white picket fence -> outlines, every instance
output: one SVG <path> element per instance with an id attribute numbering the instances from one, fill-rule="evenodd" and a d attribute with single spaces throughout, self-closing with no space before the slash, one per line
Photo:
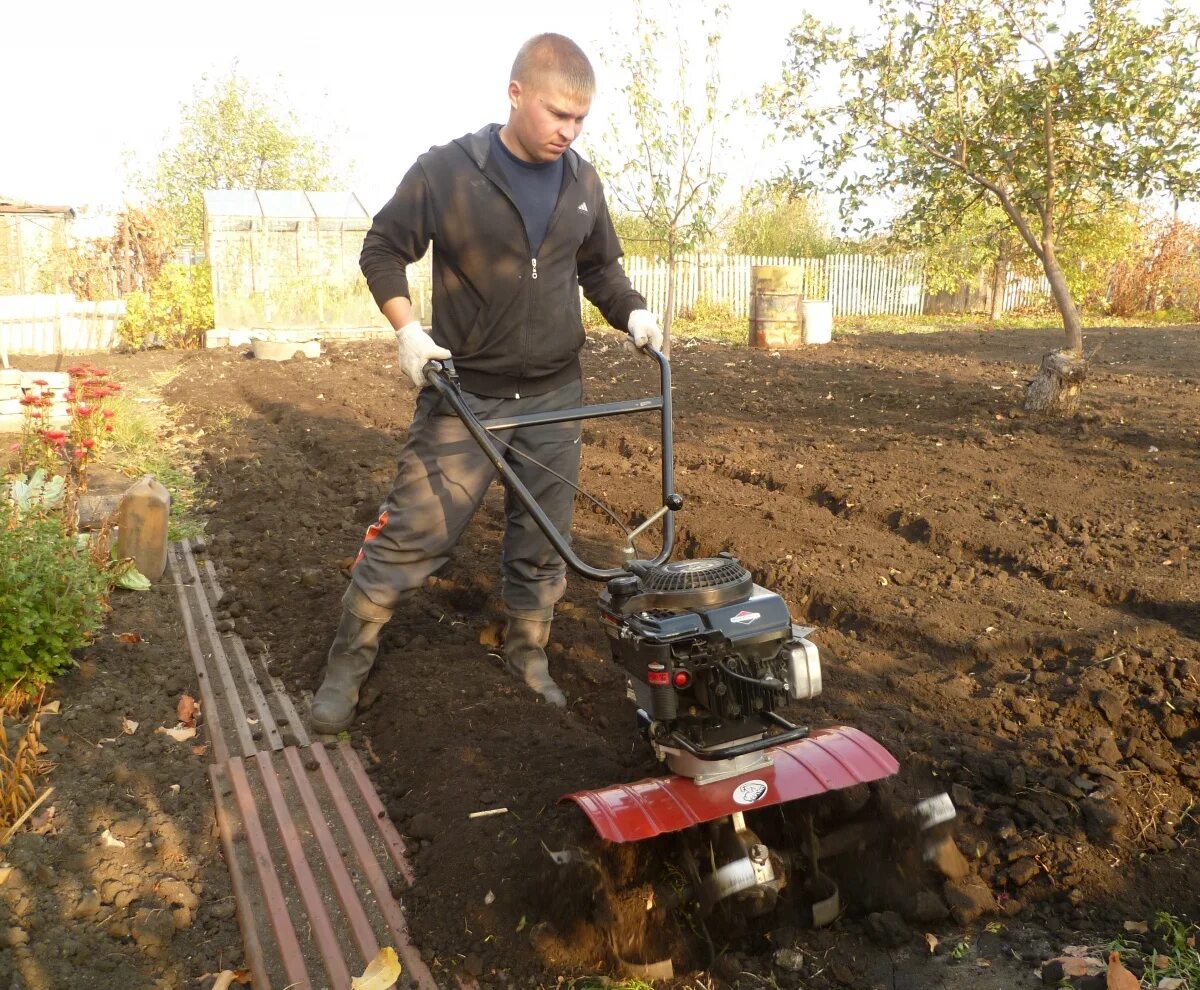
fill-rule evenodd
<path id="1" fill-rule="evenodd" d="M 116 338 L 116 328 L 126 308 L 123 300 L 81 301 L 71 294 L 0 296 L 0 364 L 9 368 L 9 353 L 47 354 L 111 350 Z"/>
<path id="2" fill-rule="evenodd" d="M 1002 310 L 1005 312 L 1016 311 L 1045 305 L 1050 299 L 1051 291 L 1049 282 L 1045 275 L 1020 277 L 1010 273 L 1005 290 Z"/>
<path id="3" fill-rule="evenodd" d="M 918 255 L 891 256 L 837 255 L 821 258 L 762 257 L 701 254 L 678 258 L 676 268 L 675 306 L 677 312 L 689 310 L 702 300 L 727 306 L 735 316 L 749 318 L 752 289 L 751 269 L 757 266 L 788 266 L 800 269 L 797 284 L 803 296 L 830 301 L 836 316 L 897 315 L 920 315 L 924 297 L 923 259 Z M 669 266 L 665 260 L 631 257 L 623 259 L 624 268 L 635 288 L 644 295 L 650 308 L 660 313 L 665 309 L 670 281 Z"/>

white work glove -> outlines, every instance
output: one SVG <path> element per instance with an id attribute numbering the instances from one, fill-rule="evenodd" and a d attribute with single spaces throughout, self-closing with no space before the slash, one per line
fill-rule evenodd
<path id="1" fill-rule="evenodd" d="M 661 350 L 663 342 L 663 335 L 659 325 L 658 318 L 649 310 L 640 309 L 632 312 L 628 320 L 628 329 L 633 345 L 640 350 L 648 344 L 656 350 Z"/>
<path id="2" fill-rule="evenodd" d="M 419 321 L 412 321 L 396 331 L 399 361 L 402 370 L 419 389 L 429 384 L 423 376 L 423 369 L 429 361 L 449 359 L 453 356 L 450 351 L 436 344 L 430 336 L 423 330 Z"/>

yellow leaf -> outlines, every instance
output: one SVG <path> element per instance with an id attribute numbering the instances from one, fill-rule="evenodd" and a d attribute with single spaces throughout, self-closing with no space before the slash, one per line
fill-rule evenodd
<path id="1" fill-rule="evenodd" d="M 360 977 L 352 979 L 351 990 L 388 990 L 398 979 L 401 973 L 401 965 L 393 948 L 384 946 L 378 953 Z"/>

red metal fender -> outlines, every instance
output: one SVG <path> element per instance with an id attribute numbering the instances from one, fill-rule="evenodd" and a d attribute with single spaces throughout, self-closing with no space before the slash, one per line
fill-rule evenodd
<path id="1" fill-rule="evenodd" d="M 666 776 L 566 795 L 560 800 L 572 800 L 583 810 L 601 837 L 614 842 L 638 841 L 681 830 L 740 811 L 751 811 L 889 777 L 899 771 L 898 761 L 879 743 L 859 730 L 845 725 L 815 730 L 810 736 L 773 749 L 774 765 L 699 787 L 687 777 Z"/>

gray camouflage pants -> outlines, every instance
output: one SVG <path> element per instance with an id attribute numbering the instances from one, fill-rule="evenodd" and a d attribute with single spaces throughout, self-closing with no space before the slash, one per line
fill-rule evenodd
<path id="1" fill-rule="evenodd" d="M 361 618 L 386 617 L 405 596 L 446 563 L 497 473 L 463 425 L 432 387 L 421 390 L 408 437 L 399 458 L 396 479 L 377 520 L 368 530 L 353 569 L 346 600 L 349 605 L 355 589 L 381 611 Z M 566 588 L 565 563 L 514 496 L 506 494 L 506 529 L 501 560 L 503 602 L 509 609 L 549 611 Z M 580 466 L 581 426 L 578 421 L 495 432 L 495 436 L 577 484 Z M 561 533 L 569 539 L 575 494 L 571 487 L 508 449 L 504 457 Z M 492 398 L 463 393 L 469 408 L 481 419 L 576 407 L 582 403 L 582 381 L 575 381 L 546 394 L 519 398 Z M 375 611 L 359 598 L 358 611 Z"/>

